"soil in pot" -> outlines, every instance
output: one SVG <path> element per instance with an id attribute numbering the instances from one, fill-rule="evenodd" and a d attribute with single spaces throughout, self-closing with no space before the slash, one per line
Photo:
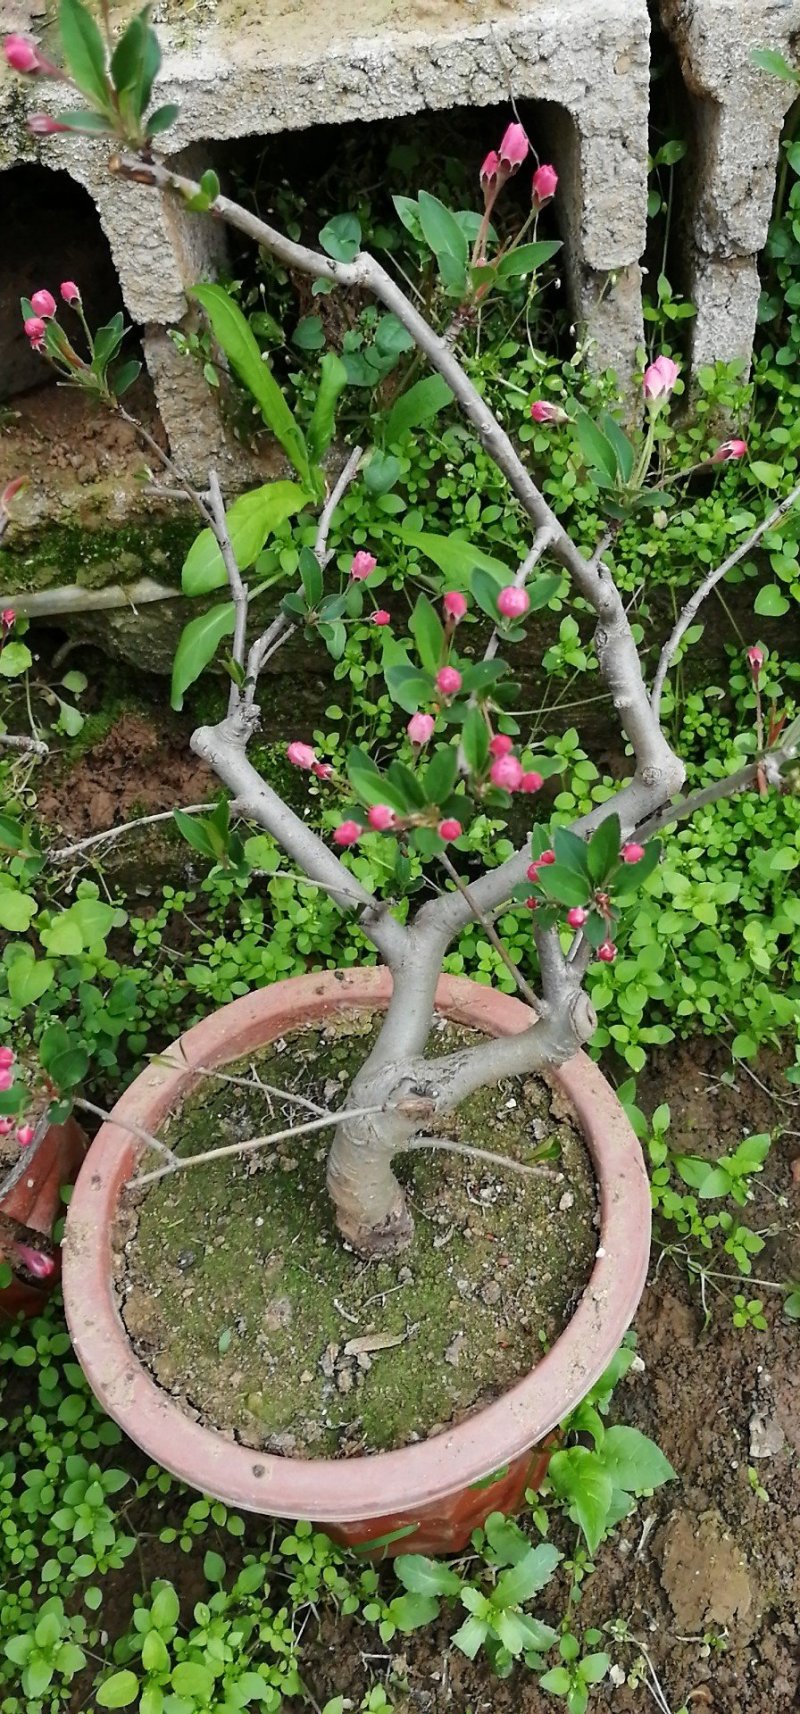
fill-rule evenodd
<path id="1" fill-rule="evenodd" d="M 439 1149 L 413 1152 L 394 1163 L 408 1191 L 416 1225 L 413 1247 L 393 1260 L 363 1264 L 341 1244 L 324 1184 L 328 1133 L 179 1171 L 124 1199 L 114 1235 L 115 1277 L 121 1313 L 137 1354 L 160 1384 L 189 1414 L 246 1445 L 296 1457 L 344 1457 L 399 1447 L 434 1434 L 500 1395 L 531 1368 L 568 1321 L 589 1278 L 596 1248 L 596 1195 L 592 1166 L 577 1122 L 562 1094 L 535 1076 L 480 1091 L 447 1120 L 446 1137 L 526 1162 L 546 1154 L 545 1171 L 531 1177 Z M 337 1107 L 378 1028 L 374 1015 L 353 1012 L 271 1043 L 257 1058 L 226 1070 Z M 259 1091 L 210 1076 L 170 1119 L 161 1134 L 179 1154 L 190 1154 L 299 1123 L 303 1111 Z M 478 1038 L 461 1028 L 437 1019 L 430 1050 L 438 1054 Z"/>

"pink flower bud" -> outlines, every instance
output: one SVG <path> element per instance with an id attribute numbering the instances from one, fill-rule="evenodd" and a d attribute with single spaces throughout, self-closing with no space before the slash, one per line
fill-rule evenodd
<path id="1" fill-rule="evenodd" d="M 567 923 L 571 928 L 581 928 L 588 918 L 588 911 L 582 907 L 573 907 L 567 911 L 566 919 Z"/>
<path id="2" fill-rule="evenodd" d="M 57 304 L 51 293 L 46 289 L 40 289 L 34 293 L 30 300 L 35 316 L 49 319 L 54 317 L 57 312 Z"/>
<path id="3" fill-rule="evenodd" d="M 512 585 L 501 590 L 497 598 L 497 605 L 498 611 L 504 618 L 515 619 L 521 618 L 528 610 L 530 605 L 530 598 L 525 590 Z"/>
<path id="4" fill-rule="evenodd" d="M 0 1136 L 5 1136 L 9 1134 L 13 1128 L 13 1119 L 4 1115 L 3 1117 L 0 1117 Z"/>
<path id="5" fill-rule="evenodd" d="M 35 316 L 26 319 L 24 323 L 24 331 L 29 340 L 33 350 L 41 350 L 44 344 L 46 335 L 46 323 L 41 317 Z"/>
<path id="6" fill-rule="evenodd" d="M 542 865 L 548 866 L 556 863 L 556 856 L 555 852 L 552 848 L 548 848 L 538 857 L 537 862 Z"/>
<path id="7" fill-rule="evenodd" d="M 525 159 L 529 151 L 529 141 L 522 125 L 513 121 L 507 128 L 503 136 L 499 149 L 500 166 L 506 169 L 509 176 L 513 175 L 519 168 Z"/>
<path id="8" fill-rule="evenodd" d="M 523 769 L 517 757 L 508 754 L 494 760 L 490 769 L 490 779 L 494 785 L 510 792 L 514 792 L 519 789 L 523 776 Z"/>
<path id="9" fill-rule="evenodd" d="M 520 785 L 520 790 L 524 793 L 530 794 L 538 792 L 542 787 L 544 782 L 543 778 L 537 771 L 529 771 L 524 773 Z"/>
<path id="10" fill-rule="evenodd" d="M 22 74 L 41 73 L 52 75 L 59 75 L 57 69 L 40 54 L 35 44 L 25 37 L 18 35 L 9 35 L 4 39 L 3 50 L 7 62 L 12 69 Z"/>
<path id="11" fill-rule="evenodd" d="M 480 180 L 481 188 L 485 191 L 494 186 L 500 167 L 500 158 L 496 150 L 491 150 L 485 158 L 480 169 Z"/>
<path id="12" fill-rule="evenodd" d="M 24 476 L 17 476 L 7 483 L 0 495 L 0 510 L 5 512 L 15 497 L 28 483 L 28 477 Z"/>
<path id="13" fill-rule="evenodd" d="M 12 1087 L 14 1080 L 14 1075 L 13 1070 L 9 1065 L 0 1069 L 0 1092 L 6 1091 Z"/>
<path id="14" fill-rule="evenodd" d="M 539 209 L 554 196 L 559 182 L 557 172 L 551 164 L 541 164 L 534 173 L 532 180 L 532 200 L 535 209 Z"/>
<path id="15" fill-rule="evenodd" d="M 382 804 L 371 806 L 368 812 L 368 822 L 371 828 L 377 831 L 385 831 L 393 826 L 395 817 L 393 812 L 389 806 Z"/>
<path id="16" fill-rule="evenodd" d="M 391 615 L 389 611 L 384 609 L 377 609 L 372 616 L 372 623 L 376 626 L 383 627 L 389 624 L 391 620 Z"/>
<path id="17" fill-rule="evenodd" d="M 764 665 L 765 657 L 764 651 L 759 646 L 751 646 L 746 652 L 746 656 L 754 682 L 757 683 Z"/>
<path id="18" fill-rule="evenodd" d="M 467 610 L 467 601 L 462 592 L 450 592 L 444 595 L 442 603 L 443 610 L 446 620 L 452 623 L 457 623 L 463 618 Z"/>
<path id="19" fill-rule="evenodd" d="M 43 1279 L 49 1277 L 54 1273 L 56 1264 L 53 1258 L 26 1245 L 19 1244 L 15 1248 L 15 1254 L 17 1259 L 22 1262 L 28 1273 L 37 1278 Z"/>
<path id="20" fill-rule="evenodd" d="M 355 581 L 361 581 L 368 577 L 377 565 L 377 559 L 364 550 L 359 550 L 354 556 L 350 568 L 350 577 Z"/>
<path id="21" fill-rule="evenodd" d="M 532 882 L 538 881 L 539 877 L 539 867 L 538 863 L 533 862 L 528 867 L 526 871 L 527 878 Z"/>
<path id="22" fill-rule="evenodd" d="M 530 407 L 530 413 L 533 420 L 539 424 L 552 423 L 560 424 L 569 421 L 568 413 L 559 406 L 542 400 L 535 400 Z"/>
<path id="23" fill-rule="evenodd" d="M 78 286 L 72 281 L 63 281 L 60 286 L 60 294 L 63 301 L 68 305 L 72 306 L 81 301 L 81 295 Z"/>
<path id="24" fill-rule="evenodd" d="M 300 741 L 293 741 L 287 746 L 286 753 L 287 759 L 292 765 L 305 770 L 310 770 L 315 763 L 316 755 L 312 747 Z"/>
<path id="25" fill-rule="evenodd" d="M 362 829 L 354 820 L 346 820 L 334 829 L 333 839 L 336 844 L 344 847 L 354 844 L 360 837 Z"/>
<path id="26" fill-rule="evenodd" d="M 419 712 L 413 715 L 407 724 L 407 732 L 413 744 L 422 745 L 428 742 L 432 736 L 435 728 L 435 721 L 432 715 Z"/>
<path id="27" fill-rule="evenodd" d="M 740 460 L 747 456 L 748 450 L 747 442 L 741 439 L 730 439 L 719 446 L 712 456 L 710 463 L 719 463 Z"/>
<path id="28" fill-rule="evenodd" d="M 607 938 L 599 947 L 597 955 L 599 960 L 608 963 L 613 962 L 616 957 L 617 951 L 616 945 Z"/>
<path id="29" fill-rule="evenodd" d="M 322 763 L 315 761 L 311 766 L 311 771 L 314 776 L 323 780 L 329 780 L 333 777 L 334 771 L 333 765 L 329 763 Z"/>
<path id="30" fill-rule="evenodd" d="M 8 1047 L 2 1046 L 0 1049 L 0 1069 L 5 1070 L 14 1065 L 16 1056 L 13 1050 Z"/>
<path id="31" fill-rule="evenodd" d="M 28 1147 L 33 1141 L 35 1135 L 35 1131 L 32 1125 L 26 1123 L 19 1126 L 16 1131 L 16 1139 L 21 1147 Z"/>
<path id="32" fill-rule="evenodd" d="M 10 608 L 5 608 L 0 615 L 0 623 L 5 631 L 9 631 L 14 627 L 16 620 L 16 613 L 14 609 Z"/>
<path id="33" fill-rule="evenodd" d="M 462 834 L 462 827 L 460 822 L 454 818 L 445 818 L 438 825 L 438 832 L 440 837 L 445 841 L 449 841 L 457 839 Z"/>
<path id="34" fill-rule="evenodd" d="M 461 689 L 462 677 L 458 670 L 449 666 L 445 666 L 437 673 L 435 682 L 437 688 L 443 695 L 450 696 L 455 694 Z"/>
<path id="35" fill-rule="evenodd" d="M 32 136 L 47 136 L 67 132 L 72 128 L 56 120 L 45 114 L 34 114 L 27 120 L 27 129 Z"/>
<path id="36" fill-rule="evenodd" d="M 662 405 L 672 393 L 679 374 L 679 365 L 668 357 L 661 354 L 645 371 L 643 379 L 643 392 L 645 400 L 650 404 Z"/>
<path id="37" fill-rule="evenodd" d="M 513 748 L 513 743 L 512 738 L 504 734 L 496 734 L 491 740 L 489 746 L 489 752 L 495 758 L 504 756 L 510 753 Z"/>
<path id="38" fill-rule="evenodd" d="M 642 845 L 635 842 L 627 842 L 622 846 L 620 854 L 623 862 L 627 864 L 633 864 L 638 862 L 645 856 L 645 849 Z"/>

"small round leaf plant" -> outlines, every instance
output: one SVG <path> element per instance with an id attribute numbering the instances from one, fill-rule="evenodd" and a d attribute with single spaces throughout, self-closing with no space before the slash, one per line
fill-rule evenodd
<path id="1" fill-rule="evenodd" d="M 611 411 L 598 416 L 533 398 L 530 416 L 546 433 L 572 435 L 608 527 L 587 555 L 551 510 L 536 476 L 473 381 L 467 338 L 489 300 L 537 290 L 537 273 L 559 245 L 536 237 L 539 215 L 557 194 L 557 173 L 547 162 L 535 167 L 525 224 L 512 237 L 494 223 L 503 189 L 530 159 L 529 138 L 515 119 L 480 168 L 483 211 L 453 212 L 435 196 L 396 199 L 400 217 L 435 260 L 438 279 L 428 320 L 375 257 L 361 249 L 355 217 L 329 222 L 314 252 L 222 195 L 213 172 L 193 181 L 154 157 L 154 140 L 176 117 L 171 105 L 149 108 L 161 58 L 146 10 L 113 42 L 105 6 L 99 27 L 80 0 L 60 0 L 61 70 L 24 37 L 7 38 L 6 59 L 26 78 L 65 83 L 85 105 L 30 118 L 35 136 L 80 129 L 109 136 L 121 197 L 127 181 L 214 217 L 263 247 L 284 268 L 333 289 L 374 296 L 414 365 L 406 388 L 374 425 L 374 445 L 353 448 L 333 478 L 336 408 L 348 375 L 336 352 L 324 355 L 310 421 L 298 422 L 233 298 L 219 285 L 200 284 L 192 292 L 238 380 L 251 393 L 294 474 L 225 504 L 215 470 L 199 493 L 140 425 L 149 452 L 196 507 L 203 526 L 183 566 L 186 594 L 228 593 L 186 626 L 175 661 L 175 704 L 225 641 L 230 688 L 226 717 L 194 732 L 191 743 L 231 795 L 212 815 L 175 817 L 192 845 L 236 876 L 246 870 L 245 852 L 229 813 L 268 832 L 302 873 L 357 919 L 393 976 L 393 996 L 374 1045 L 355 1077 L 334 1133 L 326 1175 L 341 1234 L 360 1255 L 392 1254 L 412 1240 L 412 1213 L 391 1164 L 479 1087 L 562 1064 L 590 1039 L 597 1020 L 583 984 L 590 960 L 614 962 L 618 920 L 659 862 L 658 832 L 716 798 L 747 790 L 790 790 L 795 784 L 800 722 L 784 730 L 774 713 L 765 720 L 758 695 L 764 653 L 755 644 L 748 654 L 758 711 L 750 762 L 691 796 L 681 795 L 686 771 L 660 722 L 663 688 L 702 600 L 798 498 L 798 488 L 694 591 L 664 644 L 650 684 L 612 567 L 618 526 L 633 510 L 670 504 L 674 475 L 665 469 L 670 399 L 680 384 L 678 363 L 663 353 L 644 371 L 641 429 L 628 433 Z M 456 407 L 507 481 L 508 503 L 528 520 L 531 547 L 520 565 L 508 565 L 459 536 L 418 534 L 409 540 L 433 567 L 423 579 L 418 567 L 384 606 L 385 571 L 367 544 L 336 555 L 328 547 L 332 521 L 352 485 L 379 497 L 398 479 L 397 448 L 443 409 Z M 520 699 L 507 660 L 552 600 L 571 599 L 593 619 L 596 662 L 627 742 L 630 774 L 612 795 L 568 826 L 549 819 L 542 790 L 548 764 L 526 749 L 515 710 Z M 260 725 L 260 678 L 268 662 L 293 633 L 341 660 L 350 624 L 375 627 L 386 687 L 397 711 L 395 749 L 378 759 L 357 745 L 339 770 L 287 724 L 286 757 L 330 801 L 322 836 L 258 773 L 247 750 Z M 442 961 L 453 939 L 474 919 L 493 942 L 532 1010 L 523 1032 L 426 1058 Z M 74 281 L 61 286 L 64 313 L 78 316 L 85 354 L 60 323 L 56 299 L 43 287 L 22 304 L 26 334 L 66 382 L 86 388 L 117 412 L 128 376 L 114 372 L 122 331 L 116 323 L 91 335 Z M 266 627 L 255 621 L 259 556 L 268 537 L 296 518 L 299 577 Z M 530 830 L 509 859 L 478 869 L 471 851 L 468 826 L 476 812 L 501 820 L 512 811 Z M 514 965 L 494 925 L 512 899 L 529 907 L 535 988 Z M 744 441 L 728 440 L 700 465 L 713 481 L 717 467 L 747 455 Z"/>

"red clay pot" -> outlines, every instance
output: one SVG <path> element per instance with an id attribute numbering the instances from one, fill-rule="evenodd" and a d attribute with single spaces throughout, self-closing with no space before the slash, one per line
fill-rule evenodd
<path id="1" fill-rule="evenodd" d="M 33 1154 L 29 1152 L 20 1164 L 22 1169 L 8 1190 L 0 1194 L 0 1213 L 32 1231 L 50 1238 L 56 1221 L 63 1211 L 60 1193 L 62 1186 L 73 1183 L 88 1148 L 88 1139 L 73 1117 L 65 1125 L 51 1125 Z M 36 1282 L 15 1278 L 8 1287 L 0 1291 L 0 1314 L 13 1319 L 20 1314 L 29 1317 L 40 1312 L 60 1279 L 61 1271 L 61 1252 L 56 1248 L 54 1272 L 46 1279 Z M 4 1255 L 2 1237 L 0 1237 L 0 1259 L 14 1260 Z"/>
<path id="2" fill-rule="evenodd" d="M 198 1080 L 193 1066 L 223 1064 L 254 1052 L 277 1036 L 325 1017 L 340 1008 L 386 1008 L 392 979 L 383 967 L 296 977 L 234 1001 L 185 1034 L 169 1065 L 153 1064 L 126 1092 L 92 1144 L 68 1209 L 64 1249 L 63 1287 L 67 1318 L 78 1357 L 102 1406 L 148 1454 L 185 1482 L 240 1509 L 292 1519 L 313 1519 L 345 1545 L 386 1545 L 386 1552 L 459 1550 L 491 1511 L 519 1509 L 526 1487 L 542 1481 L 549 1453 L 541 1444 L 587 1392 L 614 1354 L 640 1300 L 647 1269 L 650 1233 L 650 1188 L 638 1142 L 616 1097 L 596 1066 L 582 1053 L 552 1075 L 552 1081 L 570 1097 L 585 1135 L 599 1182 L 601 1224 L 595 1266 L 576 1313 L 545 1357 L 532 1352 L 532 1371 L 501 1398 L 434 1438 L 395 1451 L 338 1461 L 284 1458 L 234 1443 L 183 1414 L 134 1354 L 117 1307 L 112 1272 L 111 1231 L 123 1185 L 132 1176 L 142 1145 L 123 1125 L 127 1119 L 154 1133 Z M 464 979 L 442 977 L 437 992 L 437 1008 L 449 1019 L 497 1035 L 518 1033 L 530 1025 L 530 1011 L 520 1001 Z"/>

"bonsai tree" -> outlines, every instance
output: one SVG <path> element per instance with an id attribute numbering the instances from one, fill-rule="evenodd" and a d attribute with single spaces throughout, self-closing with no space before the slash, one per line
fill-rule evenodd
<path id="1" fill-rule="evenodd" d="M 691 795 L 681 795 L 686 771 L 661 723 L 662 694 L 689 627 L 706 597 L 798 498 L 798 487 L 696 589 L 665 640 L 649 684 L 613 568 L 614 545 L 622 521 L 639 506 L 665 503 L 661 451 L 679 365 L 664 354 L 643 371 L 643 427 L 630 436 L 612 412 L 595 420 L 539 399 L 531 404 L 534 420 L 575 435 L 605 506 L 609 526 L 587 556 L 552 511 L 532 471 L 477 388 L 458 346 L 492 294 L 519 289 L 558 247 L 535 236 L 539 211 L 556 194 L 557 173 L 544 163 L 533 174 L 530 217 L 511 241 L 499 239 L 492 223 L 498 197 L 530 155 L 526 132 L 513 120 L 480 171 L 483 212 L 457 215 L 425 192 L 400 213 L 437 259 L 441 326 L 433 326 L 375 258 L 361 249 L 352 222 L 331 224 L 320 252 L 294 241 L 222 194 L 213 172 L 195 182 L 154 157 L 154 142 L 175 119 L 175 107 L 150 108 L 160 52 L 145 9 L 113 44 L 105 8 L 102 32 L 79 0 L 60 0 L 63 72 L 23 37 L 7 38 L 5 56 L 20 73 L 67 82 L 86 106 L 31 118 L 34 135 L 83 130 L 109 137 L 113 175 L 182 202 L 239 231 L 288 269 L 339 289 L 371 294 L 431 373 L 400 397 L 407 428 L 454 400 L 529 522 L 530 550 L 514 570 L 459 538 L 421 537 L 422 549 L 443 574 L 439 600 L 419 594 L 405 626 L 376 605 L 370 619 L 383 637 L 384 676 L 398 712 L 396 758 L 381 769 L 363 747 L 351 750 L 344 778 L 297 733 L 287 732 L 287 761 L 330 793 L 339 813 L 330 840 L 314 831 L 253 765 L 247 750 L 259 728 L 264 669 L 293 633 L 341 658 L 347 623 L 370 611 L 382 570 L 364 547 L 341 573 L 328 547 L 333 518 L 351 483 L 378 494 L 392 482 L 392 458 L 383 448 L 353 449 L 334 480 L 325 467 L 346 372 L 335 353 L 324 357 L 311 424 L 301 430 L 234 300 L 219 285 L 200 285 L 193 292 L 230 364 L 279 440 L 296 474 L 226 504 L 215 470 L 199 493 L 140 425 L 149 453 L 197 508 L 203 527 L 184 566 L 184 588 L 198 594 L 228 584 L 227 598 L 187 626 L 175 661 L 177 698 L 229 637 L 230 695 L 224 719 L 196 730 L 190 742 L 227 790 L 234 815 L 265 830 L 342 911 L 352 912 L 393 976 L 392 1002 L 335 1124 L 326 1177 L 341 1234 L 361 1256 L 395 1253 L 411 1241 L 413 1220 L 392 1163 L 479 1087 L 560 1065 L 591 1039 L 597 1020 L 583 983 L 590 960 L 614 961 L 617 920 L 660 859 L 658 833 L 716 798 L 743 791 L 791 789 L 800 722 L 781 733 L 779 719 L 764 723 L 758 692 L 765 655 L 756 645 L 747 652 L 757 703 L 756 749 L 746 766 Z M 521 744 L 506 656 L 524 639 L 531 616 L 564 594 L 593 616 L 596 660 L 627 742 L 630 775 L 609 798 L 569 825 L 551 824 L 541 806 L 542 772 Z M 452 940 L 476 918 L 512 972 L 531 1019 L 519 1034 L 426 1058 L 442 961 Z M 55 298 L 43 288 L 22 304 L 27 337 L 66 379 L 132 422 L 121 400 L 138 367 L 115 364 L 124 333 L 121 316 L 94 335 L 85 324 L 78 285 L 65 281 L 60 296 L 81 321 L 84 353 L 61 324 Z M 246 576 L 272 530 L 301 513 L 316 512 L 315 544 L 299 551 L 299 581 L 263 629 L 252 623 L 258 588 Z M 530 809 L 530 831 L 512 857 L 478 873 L 459 862 L 474 809 L 503 816 L 518 798 Z M 539 981 L 534 991 L 498 939 L 493 920 L 515 898 L 528 906 Z M 237 870 L 244 857 L 225 805 L 203 821 L 177 816 L 194 845 Z M 346 855 L 363 839 L 392 842 L 380 872 L 391 877 L 382 897 L 359 880 Z M 412 865 L 423 866 L 430 883 L 412 911 L 404 895 Z M 746 455 L 744 441 L 729 440 L 708 455 L 708 467 Z M 468 644 L 478 615 L 489 630 L 479 659 Z"/>

